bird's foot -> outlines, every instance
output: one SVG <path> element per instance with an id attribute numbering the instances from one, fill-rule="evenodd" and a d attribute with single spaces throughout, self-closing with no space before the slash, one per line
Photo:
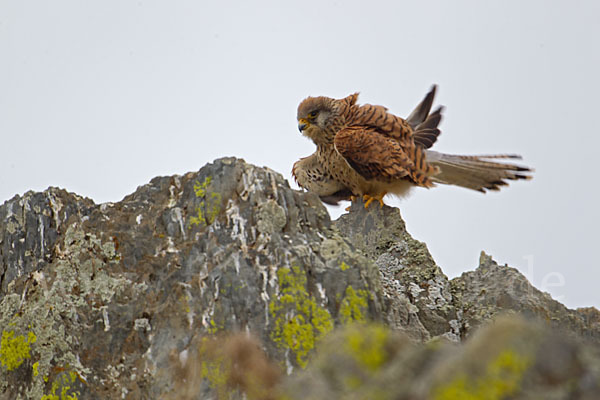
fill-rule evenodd
<path id="1" fill-rule="evenodd" d="M 365 201 L 365 202 L 364 206 L 366 210 L 370 204 L 375 200 L 379 202 L 381 207 L 385 206 L 384 205 L 383 198 L 387 193 L 388 192 L 383 192 L 379 194 L 374 196 L 372 196 L 367 194 L 363 195 L 363 201 Z"/>
<path id="2" fill-rule="evenodd" d="M 351 194 L 350 199 L 351 203 L 355 202 L 357 198 L 356 196 L 352 195 Z M 349 212 L 351 207 L 351 205 L 347 207 L 346 206 L 345 211 Z"/>

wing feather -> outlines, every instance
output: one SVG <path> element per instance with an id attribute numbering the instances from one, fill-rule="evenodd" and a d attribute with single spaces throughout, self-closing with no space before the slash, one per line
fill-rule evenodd
<path id="1" fill-rule="evenodd" d="M 428 163 L 425 152 L 437 139 L 439 132 L 438 125 L 441 119 L 442 107 L 430 113 L 431 107 L 435 93 L 435 85 L 414 112 L 406 120 L 389 113 L 386 107 L 371 104 L 355 105 L 348 109 L 345 126 L 335 134 L 334 143 L 336 150 L 356 172 L 366 179 L 391 182 L 400 179 L 407 179 L 419 186 L 432 187 L 434 182 L 429 178 L 439 172 L 438 168 Z"/>
<path id="2" fill-rule="evenodd" d="M 442 118 L 443 107 L 440 106 L 433 112 L 426 117 L 425 121 L 415 127 L 415 130 L 413 134 L 414 142 L 420 145 L 426 149 L 431 147 L 436 141 L 441 132 L 438 126 Z"/>
<path id="3" fill-rule="evenodd" d="M 340 130 L 337 134 L 334 141 L 335 148 L 355 171 L 368 180 L 375 179 L 386 180 L 399 179 L 408 176 L 412 167 L 413 169 L 413 163 L 397 141 L 378 132 L 376 128 L 372 127 L 358 126 L 353 126 Z"/>
<path id="4" fill-rule="evenodd" d="M 415 131 L 417 126 L 425 121 L 429 115 L 432 106 L 436 91 L 437 87 L 436 85 L 433 85 L 429 92 L 428 92 L 423 100 L 417 106 L 406 119 L 406 120 Z"/>

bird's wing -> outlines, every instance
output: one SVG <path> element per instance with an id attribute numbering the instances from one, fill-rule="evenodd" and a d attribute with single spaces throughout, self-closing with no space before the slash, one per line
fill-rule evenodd
<path id="1" fill-rule="evenodd" d="M 422 101 L 418 104 L 408 117 L 405 119 L 414 130 L 417 126 L 425 121 L 429 115 L 432 106 L 436 91 L 437 87 L 436 85 L 433 85 Z"/>
<path id="2" fill-rule="evenodd" d="M 433 112 L 426 117 L 426 119 L 414 128 L 413 138 L 415 143 L 421 146 L 426 149 L 430 148 L 436 141 L 441 132 L 438 126 L 441 120 L 442 116 L 443 107 L 440 106 Z"/>
<path id="3" fill-rule="evenodd" d="M 421 147 L 413 145 L 408 147 L 403 147 L 399 141 L 383 133 L 377 128 L 370 126 L 350 126 L 339 131 L 335 136 L 334 144 L 337 151 L 355 171 L 368 180 L 391 181 L 406 178 L 418 185 L 428 187 L 434 185 L 428 177 L 436 171 L 426 163 L 424 151 Z"/>
<path id="4" fill-rule="evenodd" d="M 388 112 L 387 108 L 383 106 L 367 104 L 352 107 L 352 111 L 349 117 L 350 125 L 365 126 L 369 126 L 376 127 L 379 133 L 393 138 L 401 142 L 402 146 L 410 146 L 415 143 L 421 147 L 426 148 L 430 148 L 435 142 L 440 133 L 438 126 L 441 120 L 443 107 L 439 107 L 434 111 L 430 113 L 436 90 L 435 84 L 421 102 L 409 116 L 405 120 Z"/>
<path id="5" fill-rule="evenodd" d="M 422 101 L 417 106 L 406 119 L 406 122 L 410 125 L 414 132 L 413 134 L 414 142 L 425 148 L 429 148 L 436 142 L 437 138 L 441 132 L 438 128 L 442 115 L 443 107 L 438 107 L 435 111 L 431 113 L 431 109 L 435 95 L 437 86 L 433 85 Z"/>
<path id="6" fill-rule="evenodd" d="M 388 112 L 386 107 L 378 105 L 365 104 L 358 106 L 354 106 L 347 120 L 350 127 L 361 127 L 365 129 L 376 128 L 377 132 L 381 135 L 395 139 L 406 145 L 413 143 L 413 129 L 407 121 Z"/>

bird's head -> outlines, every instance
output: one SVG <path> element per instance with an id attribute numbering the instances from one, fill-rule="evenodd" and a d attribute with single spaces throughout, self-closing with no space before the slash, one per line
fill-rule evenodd
<path id="1" fill-rule="evenodd" d="M 346 98 L 338 100 L 326 97 L 308 97 L 300 103 L 297 114 L 298 128 L 303 135 L 310 138 L 316 145 L 325 145 L 333 143 L 336 132 L 343 126 L 343 115 L 347 108 L 356 102 L 357 93 Z"/>

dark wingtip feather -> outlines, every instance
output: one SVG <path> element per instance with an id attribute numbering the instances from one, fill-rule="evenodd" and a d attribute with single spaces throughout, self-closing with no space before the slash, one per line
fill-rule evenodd
<path id="1" fill-rule="evenodd" d="M 424 122 L 430 113 L 433 102 L 437 88 L 437 85 L 433 85 L 430 90 L 423 99 L 410 114 L 406 119 L 406 120 L 413 129 L 418 125 Z"/>
<path id="2" fill-rule="evenodd" d="M 432 84 L 432 85 L 428 93 L 428 96 L 430 93 L 432 97 L 434 97 L 437 90 L 437 84 Z"/>

